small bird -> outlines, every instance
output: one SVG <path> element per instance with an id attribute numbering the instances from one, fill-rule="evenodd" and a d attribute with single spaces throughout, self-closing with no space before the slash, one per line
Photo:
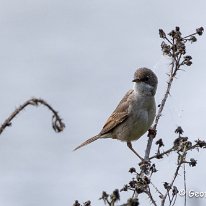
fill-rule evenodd
<path id="1" fill-rule="evenodd" d="M 74 149 L 76 150 L 88 144 L 89 144 L 98 139 L 106 138 L 110 138 L 120 140 L 126 142 L 128 147 L 141 159 L 142 159 L 140 155 L 133 149 L 131 141 L 137 140 L 149 129 L 153 122 L 155 117 L 156 111 L 156 106 L 154 97 L 156 92 L 158 81 L 157 77 L 153 71 L 147 68 L 138 68 L 134 74 L 134 78 L 133 80 L 134 84 L 133 89 L 129 90 L 120 102 L 114 111 L 111 115 L 107 120 L 100 133 L 95 136 L 90 138 Z"/>

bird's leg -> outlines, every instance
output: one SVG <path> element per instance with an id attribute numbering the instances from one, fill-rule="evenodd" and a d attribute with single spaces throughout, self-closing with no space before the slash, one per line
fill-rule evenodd
<path id="1" fill-rule="evenodd" d="M 132 144 L 131 142 L 127 142 L 127 145 L 135 154 L 136 155 L 141 159 L 141 161 L 145 160 L 133 149 Z"/>

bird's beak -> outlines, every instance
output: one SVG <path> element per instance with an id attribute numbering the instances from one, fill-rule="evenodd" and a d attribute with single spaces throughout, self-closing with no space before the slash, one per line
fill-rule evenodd
<path id="1" fill-rule="evenodd" d="M 138 77 L 137 79 L 132 80 L 132 82 L 138 82 L 139 81 Z"/>

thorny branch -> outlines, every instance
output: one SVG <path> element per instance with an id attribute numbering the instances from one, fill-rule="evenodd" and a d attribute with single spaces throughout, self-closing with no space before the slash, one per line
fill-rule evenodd
<path id="1" fill-rule="evenodd" d="M 159 159 L 163 157 L 165 155 L 167 155 L 173 151 L 174 151 L 174 148 L 173 147 L 161 153 L 157 153 L 157 154 L 149 158 L 149 160 L 156 158 Z"/>
<path id="2" fill-rule="evenodd" d="M 157 206 L 156 202 L 153 197 L 149 186 L 148 187 L 148 191 L 145 192 L 148 196 L 154 206 Z"/>
<path id="3" fill-rule="evenodd" d="M 177 64 L 173 61 L 171 64 L 171 69 L 169 75 L 168 73 L 169 79 L 169 80 L 167 84 L 167 88 L 163 99 L 162 100 L 160 105 L 155 119 L 154 124 L 152 128 L 153 131 L 156 131 L 159 120 L 162 115 L 163 110 L 168 97 L 169 96 L 172 84 L 173 81 L 177 71 L 179 67 L 179 63 Z M 149 158 L 150 152 L 152 145 L 153 139 L 155 138 L 156 134 L 156 132 L 149 132 L 148 137 L 148 142 L 147 147 L 145 153 L 145 160 L 148 160 Z"/>
<path id="4" fill-rule="evenodd" d="M 45 100 L 36 98 L 31 98 L 33 99 L 28 100 L 21 105 L 17 108 L 16 107 L 15 111 L 10 114 L 10 115 L 3 123 L 0 127 L 0 136 L 2 133 L 6 128 L 6 127 L 10 127 L 12 124 L 12 120 L 22 111 L 28 106 L 30 105 L 32 106 L 36 106 L 43 105 L 49 109 L 53 114 L 52 119 L 52 126 L 55 132 L 62 132 L 64 130 L 65 126 L 64 122 L 62 120 L 59 115 L 57 111 L 53 109 L 53 107 L 48 104 Z"/>

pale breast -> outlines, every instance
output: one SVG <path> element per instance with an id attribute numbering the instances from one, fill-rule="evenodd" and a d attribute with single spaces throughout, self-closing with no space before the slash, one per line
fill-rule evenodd
<path id="1" fill-rule="evenodd" d="M 133 96 L 131 99 L 130 105 L 128 110 L 129 114 L 128 119 L 116 128 L 115 128 L 113 132 L 112 132 L 114 137 L 122 141 L 132 141 L 136 140 L 144 134 L 150 127 L 154 119 L 155 115 L 155 101 L 153 96 Z"/>

